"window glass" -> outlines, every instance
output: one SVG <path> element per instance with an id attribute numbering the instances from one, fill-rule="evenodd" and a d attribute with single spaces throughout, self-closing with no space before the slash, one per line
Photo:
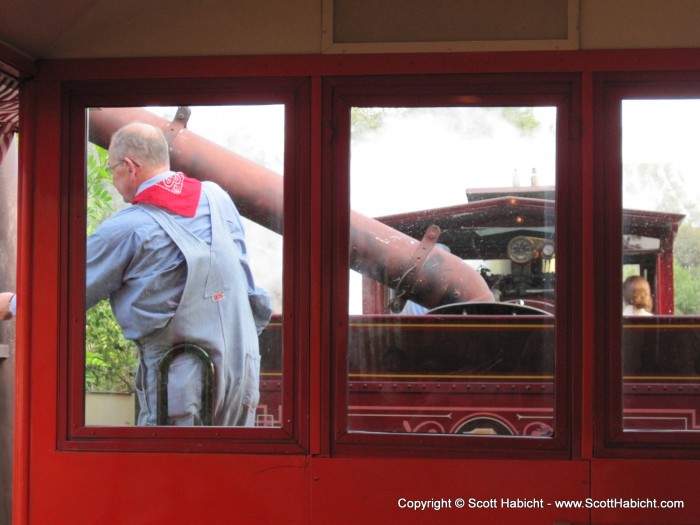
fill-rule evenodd
<path id="1" fill-rule="evenodd" d="M 284 104 L 256 105 L 89 109 L 88 113 L 87 182 L 87 300 L 101 299 L 86 311 L 86 333 L 84 390 L 85 426 L 125 426 L 148 424 L 178 424 L 172 413 L 178 394 L 195 387 L 195 404 L 210 391 L 212 420 L 207 419 L 206 406 L 182 424 L 217 424 L 221 403 L 227 404 L 218 390 L 220 361 L 207 345 L 213 345 L 203 333 L 212 316 L 220 316 L 224 333 L 227 325 L 236 324 L 248 335 L 241 339 L 248 350 L 236 357 L 244 374 L 232 368 L 228 380 L 234 389 L 249 378 L 251 389 L 240 389 L 244 406 L 258 406 L 245 423 L 257 426 L 281 426 L 281 336 L 283 249 L 282 232 L 282 178 L 284 159 L 285 108 Z M 158 190 L 139 204 L 126 203 L 121 190 L 132 166 L 140 171 L 147 164 L 135 154 L 108 155 L 109 138 L 122 125 L 136 120 L 153 123 L 164 130 L 169 145 L 171 168 L 195 179 L 214 181 L 229 194 L 243 220 L 239 226 L 227 196 L 214 197 L 226 222 L 220 231 L 235 242 L 217 251 L 209 227 L 197 234 L 207 244 L 205 262 L 197 263 L 201 251 L 180 227 L 192 232 L 201 211 L 170 209 L 178 224 L 163 237 L 164 226 L 148 229 L 132 208 L 160 208 L 182 204 L 191 185 L 173 177 L 158 184 Z M 184 352 L 163 360 L 166 350 L 181 343 L 197 343 L 215 363 L 212 384 L 193 348 L 184 348 Z M 259 336 L 252 322 L 265 317 L 264 299 L 252 284 L 268 292 L 273 318 Z M 162 421 L 153 402 L 167 391 L 157 389 L 166 384 L 171 413 Z M 196 302 L 194 287 L 207 287 L 207 314 L 198 318 L 199 307 L 186 304 Z M 217 270 L 217 253 L 225 253 L 226 260 L 236 260 L 236 275 L 229 275 L 227 269 Z M 180 263 L 184 249 L 193 250 L 186 260 L 186 274 L 173 269 Z M 164 331 L 177 325 L 173 320 L 179 318 L 182 334 L 166 336 Z M 262 361 L 259 384 L 254 380 L 258 372 L 257 348 Z M 231 312 L 222 304 L 233 300 L 238 305 Z M 164 219 L 149 212 L 153 225 Z M 171 376 L 167 382 L 158 378 L 157 368 L 161 367 L 162 377 Z M 176 238 L 177 250 L 166 247 Z M 126 247 L 122 253 L 112 249 L 114 245 Z M 231 425 L 232 414 L 221 424 Z M 146 405 L 150 419 L 143 418 Z M 242 416 L 233 424 L 242 426 Z M 195 316 L 184 319 L 189 310 Z M 154 340 L 168 341 L 164 346 Z"/>
<path id="2" fill-rule="evenodd" d="M 672 100 L 622 100 L 623 214 L 623 252 L 622 291 L 623 327 L 624 429 L 628 431 L 642 430 L 685 431 L 699 430 L 695 418 L 700 367 L 700 332 L 696 323 L 700 312 L 700 196 L 700 149 L 696 146 L 700 132 L 700 100 L 676 99 Z"/>
<path id="3" fill-rule="evenodd" d="M 351 200 L 349 326 L 348 347 L 347 428 L 352 432 L 424 433 L 552 437 L 554 433 L 554 347 L 557 238 L 555 228 L 557 108 L 553 106 L 469 107 L 358 107 L 351 107 L 350 186 Z"/>

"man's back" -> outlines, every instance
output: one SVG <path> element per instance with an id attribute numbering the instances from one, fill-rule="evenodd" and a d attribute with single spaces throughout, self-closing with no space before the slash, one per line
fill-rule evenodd
<path id="1" fill-rule="evenodd" d="M 148 205 L 137 204 L 124 209 L 104 221 L 88 239 L 87 260 L 86 308 L 112 295 L 115 313 L 126 338 L 139 339 L 156 329 L 163 327 L 176 311 L 187 278 L 187 269 L 184 256 L 174 241 L 143 207 Z M 202 192 L 195 216 L 191 218 L 173 213 L 169 214 L 172 219 L 207 244 L 211 244 L 211 226 L 210 209 L 207 197 Z M 237 211 L 227 195 L 218 186 L 207 183 L 227 220 L 231 236 L 240 248 L 245 249 L 243 227 Z M 157 183 L 161 176 L 152 182 Z"/>

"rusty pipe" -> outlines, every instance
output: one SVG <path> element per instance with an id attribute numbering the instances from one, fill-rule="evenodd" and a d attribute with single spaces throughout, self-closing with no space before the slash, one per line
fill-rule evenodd
<path id="1" fill-rule="evenodd" d="M 162 129 L 170 143 L 171 168 L 202 180 L 209 180 L 217 183 L 231 195 L 242 215 L 278 233 L 282 234 L 283 222 L 283 191 L 282 176 L 225 148 L 198 136 L 185 128 L 177 129 L 171 123 L 142 108 L 105 108 L 89 110 L 89 140 L 106 149 L 109 145 L 112 134 L 124 125 L 134 122 L 143 122 Z"/>
<path id="2" fill-rule="evenodd" d="M 418 241 L 380 222 L 353 211 L 350 223 L 350 267 L 364 275 L 399 291 L 399 306 L 408 299 L 429 308 L 456 302 L 481 301 L 493 301 L 493 296 L 486 283 L 477 272 L 456 256 L 439 249 L 433 249 L 440 230 L 429 230 L 422 241 Z M 112 134 L 122 126 L 135 121 L 151 124 L 163 130 L 170 143 L 171 168 L 199 179 L 216 182 L 232 196 L 242 215 L 278 233 L 283 231 L 283 180 L 282 176 L 200 136 L 180 126 L 175 125 L 141 108 L 104 108 L 89 110 L 89 140 L 107 149 Z"/>

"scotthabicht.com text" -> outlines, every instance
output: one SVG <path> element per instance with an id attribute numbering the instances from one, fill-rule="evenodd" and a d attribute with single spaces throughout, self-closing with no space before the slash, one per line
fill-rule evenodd
<path id="1" fill-rule="evenodd" d="M 443 498 L 419 499 L 399 498 L 397 504 L 399 508 L 416 511 L 438 511 L 446 509 L 543 509 L 547 507 L 551 507 L 564 509 L 569 508 L 574 509 L 578 508 L 593 509 L 683 509 L 685 503 L 681 500 L 659 500 L 652 498 L 617 498 L 597 499 L 589 498 L 581 500 L 556 500 L 550 501 L 540 498 L 492 498 L 488 499 L 466 498 Z"/>

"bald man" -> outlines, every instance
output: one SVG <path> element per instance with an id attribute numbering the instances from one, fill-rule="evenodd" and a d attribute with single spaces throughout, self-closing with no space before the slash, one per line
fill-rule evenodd
<path id="1" fill-rule="evenodd" d="M 141 352 L 135 385 L 139 402 L 138 425 L 157 425 L 157 369 L 162 356 L 174 346 L 188 343 L 201 347 L 214 364 L 212 424 L 218 426 L 253 426 L 259 395 L 260 356 L 257 337 L 271 319 L 271 305 L 268 293 L 256 286 L 249 265 L 243 225 L 236 207 L 226 192 L 212 182 L 201 182 L 170 170 L 168 145 L 161 129 L 142 123 L 131 123 L 115 132 L 110 143 L 107 169 L 113 177 L 113 183 L 125 202 L 133 204 L 103 221 L 87 241 L 86 284 L 86 309 L 107 298 L 126 339 L 134 340 Z M 205 416 L 202 412 L 202 362 L 188 352 L 171 360 L 168 376 L 168 425 L 191 426 L 204 424 Z M 14 294 L 0 293 L 0 319 L 12 318 L 15 310 Z"/>

